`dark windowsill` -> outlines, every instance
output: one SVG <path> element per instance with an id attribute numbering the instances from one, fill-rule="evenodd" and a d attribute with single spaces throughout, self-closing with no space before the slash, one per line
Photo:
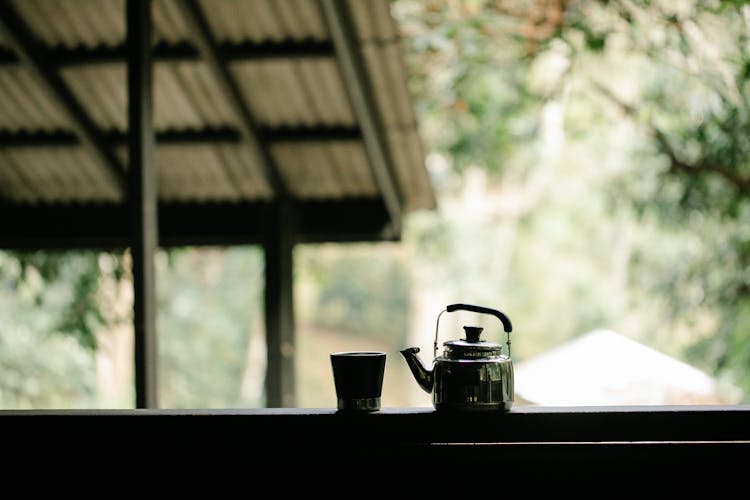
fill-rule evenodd
<path id="1" fill-rule="evenodd" d="M 345 414 L 329 408 L 99 410 L 0 410 L 4 454 L 28 459 L 80 448 L 92 450 L 92 456 L 106 455 L 107 468 L 119 457 L 136 455 L 143 466 L 167 463 L 188 469 L 245 466 L 289 467 L 314 465 L 324 457 L 402 468 L 410 465 L 460 462 L 503 465 L 504 470 L 522 473 L 543 463 L 557 474 L 569 474 L 582 469 L 599 474 L 638 475 L 678 465 L 685 475 L 720 473 L 750 457 L 750 405 L 724 406 L 697 406 L 549 407 L 517 407 L 505 414 L 461 413 L 441 413 L 429 408 L 386 408 L 369 414 Z M 67 461 L 55 461 L 55 467 L 66 467 Z"/>
<path id="2" fill-rule="evenodd" d="M 256 439 L 265 439 L 255 429 L 262 428 L 283 430 L 285 434 L 272 438 L 278 440 L 286 436 L 293 440 L 299 437 L 336 441 L 338 436 L 344 436 L 354 428 L 358 431 L 364 428 L 384 442 L 397 443 L 467 442 L 488 443 L 537 442 L 648 441 L 750 441 L 750 405 L 735 405 L 727 406 L 703 405 L 687 406 L 664 406 L 516 407 L 508 413 L 442 413 L 429 408 L 384 408 L 378 412 L 359 414 L 341 413 L 332 408 L 192 409 L 154 409 L 0 410 L 0 425 L 34 428 L 39 431 L 65 426 L 83 426 L 105 433 L 117 424 L 147 432 L 155 430 L 167 433 L 186 429 L 230 435 L 241 425 L 244 435 L 253 434 Z"/>

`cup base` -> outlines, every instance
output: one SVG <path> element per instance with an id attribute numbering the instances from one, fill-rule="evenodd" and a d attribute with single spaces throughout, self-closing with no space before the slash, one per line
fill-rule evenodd
<path id="1" fill-rule="evenodd" d="M 338 410 L 347 411 L 354 411 L 371 412 L 380 410 L 381 402 L 381 397 L 375 397 L 373 398 L 338 398 Z"/>

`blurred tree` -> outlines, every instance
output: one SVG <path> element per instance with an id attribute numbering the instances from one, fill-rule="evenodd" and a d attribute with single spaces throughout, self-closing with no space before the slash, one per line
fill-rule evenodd
<path id="1" fill-rule="evenodd" d="M 307 245 L 296 254 L 300 259 L 297 265 L 299 281 L 312 281 L 315 285 L 314 296 L 305 298 L 313 304 L 302 304 L 299 310 L 301 319 L 314 326 L 344 331 L 351 335 L 383 339 L 396 346 L 405 344 L 408 327 L 408 303 L 410 288 L 410 275 L 404 261 L 403 254 L 397 246 L 385 243 L 373 245 Z"/>
<path id="2" fill-rule="evenodd" d="M 419 218 L 416 254 L 440 263 L 450 287 L 507 306 L 523 319 L 523 330 L 536 351 L 603 323 L 678 356 L 690 355 L 695 364 L 737 382 L 750 394 L 750 345 L 747 320 L 748 254 L 747 194 L 750 189 L 747 90 L 749 7 L 743 2 L 608 1 L 598 2 L 537 0 L 532 2 L 477 1 L 455 2 L 396 0 L 392 7 L 404 30 L 415 95 L 435 181 L 441 189 L 443 204 L 466 196 L 470 170 L 481 170 L 489 175 L 484 192 L 508 201 L 452 220 L 448 208 L 438 215 Z M 462 236 L 470 224 L 477 228 L 473 245 Z M 500 252 L 506 272 L 492 268 Z M 475 292 L 489 281 L 496 291 Z M 496 252 L 484 255 L 477 249 L 487 246 Z M 456 259 L 473 252 L 474 260 Z"/>
<path id="3" fill-rule="evenodd" d="M 98 407 L 95 350 L 98 344 L 97 336 L 101 329 L 112 327 L 123 319 L 114 314 L 114 310 L 102 301 L 99 284 L 107 280 L 119 280 L 123 273 L 123 260 L 121 255 L 104 256 L 93 252 L 64 252 L 0 253 L 0 282 L 3 292 L 0 298 L 0 316 L 3 320 L 0 330 L 0 406 L 24 408 L 55 407 Z"/>
<path id="4" fill-rule="evenodd" d="M 749 51 L 750 11 L 745 2 L 647 3 L 614 2 L 612 22 L 598 28 L 600 37 L 608 41 L 615 38 L 626 41 L 624 49 L 639 55 L 640 86 L 636 95 L 624 96 L 600 74 L 594 77 L 596 88 L 639 126 L 648 141 L 640 148 L 654 148 L 648 166 L 657 170 L 660 179 L 653 190 L 643 190 L 624 179 L 622 185 L 638 208 L 642 217 L 656 217 L 667 232 L 684 232 L 684 245 L 653 284 L 671 298 L 671 323 L 688 325 L 698 337 L 687 352 L 693 361 L 718 373 L 727 373 L 747 391 L 750 387 L 750 326 L 746 312 L 750 306 L 750 151 Z M 648 252 L 640 250 L 635 273 L 650 274 Z M 708 313 L 716 316 L 713 322 L 702 322 Z M 580 12 L 584 17 L 590 13 L 588 7 Z"/>
<path id="5" fill-rule="evenodd" d="M 750 173 L 749 40 L 750 7 L 743 1 L 612 0 L 601 2 L 564 0 L 504 1 L 392 0 L 393 12 L 404 35 L 408 66 L 430 173 L 439 198 L 439 211 L 409 216 L 400 252 L 384 252 L 382 246 L 342 251 L 323 246 L 302 252 L 296 286 L 306 289 L 301 315 L 313 324 L 355 335 L 375 335 L 403 345 L 405 330 L 417 331 L 430 341 L 434 331 L 413 319 L 415 304 L 474 302 L 498 307 L 510 314 L 517 331 L 513 355 L 524 358 L 595 327 L 607 326 L 729 379 L 750 395 Z M 1 254 L 0 259 L 0 311 L 5 320 L 0 333 L 0 404 L 7 406 L 54 406 L 64 394 L 68 405 L 89 405 L 95 392 L 93 352 L 112 323 L 123 320 L 123 311 L 108 310 L 101 284 L 127 278 L 125 257 L 93 254 Z M 225 406 L 262 404 L 257 388 L 249 389 L 260 317 L 262 260 L 257 249 L 240 248 L 223 251 L 182 249 L 160 255 L 159 318 L 163 400 L 170 406 Z M 439 311 L 426 310 L 430 322 Z M 52 351 L 65 344 L 66 355 Z"/>
<path id="6" fill-rule="evenodd" d="M 132 365 L 132 346 L 112 338 L 123 334 L 117 330 L 123 325 L 132 344 L 132 303 L 128 253 L 104 253 L 93 251 L 66 252 L 0 253 L 0 280 L 4 293 L 0 294 L 0 375 L 0 407 L 32 408 L 133 407 L 133 382 L 116 375 L 99 373 L 101 360 L 112 371 L 132 377 L 132 370 L 123 369 L 122 364 Z M 160 252 L 157 261 L 160 404 L 164 407 L 258 407 L 263 405 L 262 383 L 265 352 L 257 337 L 261 334 L 260 313 L 263 276 L 262 252 L 256 248 L 237 247 L 226 249 L 176 249 Z"/>
<path id="7" fill-rule="evenodd" d="M 262 306 L 264 276 L 262 248 L 256 247 L 231 247 L 227 248 L 180 248 L 160 253 L 157 263 L 158 276 L 159 388 L 160 406 L 170 408 L 262 407 L 264 403 L 263 385 L 265 364 L 265 354 Z"/>

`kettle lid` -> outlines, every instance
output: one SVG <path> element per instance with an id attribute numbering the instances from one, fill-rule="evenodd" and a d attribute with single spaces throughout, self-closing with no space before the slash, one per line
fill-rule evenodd
<path id="1" fill-rule="evenodd" d="M 446 356 L 451 359 L 472 358 L 480 358 L 500 355 L 502 352 L 502 345 L 492 342 L 483 341 L 479 337 L 484 328 L 475 326 L 463 326 L 467 338 L 444 342 Z"/>

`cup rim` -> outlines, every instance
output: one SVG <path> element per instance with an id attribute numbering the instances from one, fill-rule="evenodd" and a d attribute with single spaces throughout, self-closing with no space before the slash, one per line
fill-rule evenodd
<path id="1" fill-rule="evenodd" d="M 386 355 L 386 352 L 380 351 L 341 351 L 339 352 L 335 352 L 331 353 L 331 356 L 344 357 L 361 357 L 378 356 L 382 356 Z"/>

